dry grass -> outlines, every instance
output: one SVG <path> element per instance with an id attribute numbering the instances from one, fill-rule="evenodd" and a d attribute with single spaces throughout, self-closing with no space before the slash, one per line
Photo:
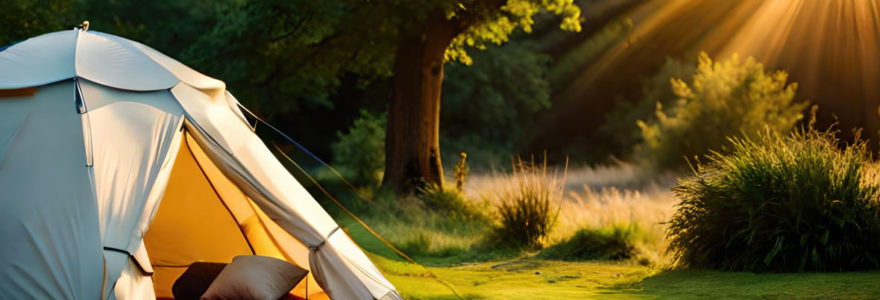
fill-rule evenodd
<path id="1" fill-rule="evenodd" d="M 604 188 L 597 191 L 584 184 L 582 192 L 571 191 L 567 193 L 566 201 L 562 203 L 558 226 L 551 236 L 551 242 L 562 240 L 570 236 L 579 229 L 586 228 L 597 230 L 614 227 L 626 227 L 631 228 L 635 231 L 634 242 L 642 257 L 647 259 L 655 264 L 665 265 L 670 261 L 666 254 L 668 243 L 666 239 L 666 227 L 665 222 L 673 215 L 677 201 L 669 190 L 656 185 L 651 185 L 640 190 L 623 190 L 613 187 Z"/>
<path id="2" fill-rule="evenodd" d="M 635 245 L 643 257 L 655 264 L 666 265 L 670 261 L 666 254 L 667 244 L 665 223 L 673 214 L 677 201 L 669 190 L 673 180 L 671 175 L 664 175 L 654 178 L 647 178 L 639 167 L 628 164 L 618 164 L 609 166 L 585 167 L 570 170 L 566 173 L 559 169 L 520 174 L 496 173 L 473 175 L 465 188 L 467 199 L 490 202 L 490 206 L 494 207 L 498 199 L 497 195 L 520 186 L 523 182 L 530 183 L 539 182 L 548 187 L 558 187 L 565 186 L 565 192 L 558 188 L 558 219 L 547 240 L 548 245 L 556 243 L 570 237 L 579 229 L 585 228 L 598 230 L 616 227 L 626 227 L 635 230 Z"/>

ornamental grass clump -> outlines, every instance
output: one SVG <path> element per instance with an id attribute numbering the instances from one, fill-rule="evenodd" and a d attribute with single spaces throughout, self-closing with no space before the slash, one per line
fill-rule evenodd
<path id="1" fill-rule="evenodd" d="M 681 266 L 741 271 L 768 271 L 775 272 L 880 269 L 880 206 L 878 202 L 878 183 L 875 168 L 865 142 L 858 139 L 854 144 L 842 145 L 833 131 L 817 131 L 811 127 L 786 135 L 767 131 L 754 140 L 745 138 L 731 138 L 732 150 L 729 154 L 713 154 L 708 157 L 708 163 L 696 166 L 692 177 L 682 180 L 672 191 L 682 201 L 669 224 L 670 251 Z"/>
<path id="2" fill-rule="evenodd" d="M 537 166 L 533 163 L 525 163 L 520 160 L 514 165 L 513 174 L 503 188 L 497 191 L 491 197 L 490 203 L 495 203 L 496 208 L 497 224 L 492 233 L 492 237 L 499 243 L 504 245 L 534 249 L 542 248 L 546 239 L 557 219 L 559 204 L 562 198 L 564 180 L 559 180 L 556 173 L 548 170 L 546 162 L 541 166 Z"/>

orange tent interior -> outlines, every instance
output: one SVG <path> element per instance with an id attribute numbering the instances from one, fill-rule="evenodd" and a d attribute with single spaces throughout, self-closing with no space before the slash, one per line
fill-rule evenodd
<path id="1" fill-rule="evenodd" d="M 230 263 L 233 257 L 240 255 L 261 255 L 282 259 L 308 270 L 308 249 L 270 219 L 231 181 L 220 171 L 189 134 L 185 132 L 172 170 L 166 191 L 144 240 L 154 272 L 152 279 L 157 298 L 172 298 L 171 288 L 176 279 L 194 262 L 213 262 Z M 326 295 L 310 274 L 291 291 L 294 296 L 310 299 L 328 299 Z"/>

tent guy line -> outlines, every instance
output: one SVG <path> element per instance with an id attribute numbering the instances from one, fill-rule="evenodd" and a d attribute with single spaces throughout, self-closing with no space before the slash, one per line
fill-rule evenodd
<path id="1" fill-rule="evenodd" d="M 258 122 L 263 124 L 300 149 L 316 161 L 318 162 L 329 170 L 351 190 L 357 194 L 360 199 L 375 207 L 377 206 L 375 202 L 365 195 L 353 184 L 349 181 L 334 168 L 330 165 L 322 160 L 302 145 L 274 126 L 270 124 L 242 105 L 238 103 L 239 108 L 246 112 Z M 256 121 L 253 128 L 256 132 Z"/>
<path id="2" fill-rule="evenodd" d="M 378 239 L 384 245 L 409 262 L 421 268 L 431 276 L 428 276 L 447 288 L 459 299 L 464 299 L 451 284 L 439 278 L 436 274 L 426 267 L 413 259 L 397 248 L 369 226 L 360 218 L 348 209 L 342 205 L 343 204 L 330 193 L 298 164 L 281 149 L 278 145 L 273 142 L 274 148 L 289 162 L 302 173 L 328 198 L 333 202 L 348 215 L 356 221 L 372 235 Z"/>

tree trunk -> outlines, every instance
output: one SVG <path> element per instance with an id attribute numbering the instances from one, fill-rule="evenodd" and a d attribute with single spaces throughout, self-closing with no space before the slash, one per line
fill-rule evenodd
<path id="1" fill-rule="evenodd" d="M 420 31 L 404 26 L 400 28 L 400 38 L 395 58 L 393 88 L 389 110 L 386 137 L 386 163 L 383 184 L 399 192 L 409 191 L 414 185 L 435 184 L 442 187 L 443 174 L 439 149 L 439 116 L 445 51 L 456 34 L 455 27 L 441 14 L 431 14 Z"/>

